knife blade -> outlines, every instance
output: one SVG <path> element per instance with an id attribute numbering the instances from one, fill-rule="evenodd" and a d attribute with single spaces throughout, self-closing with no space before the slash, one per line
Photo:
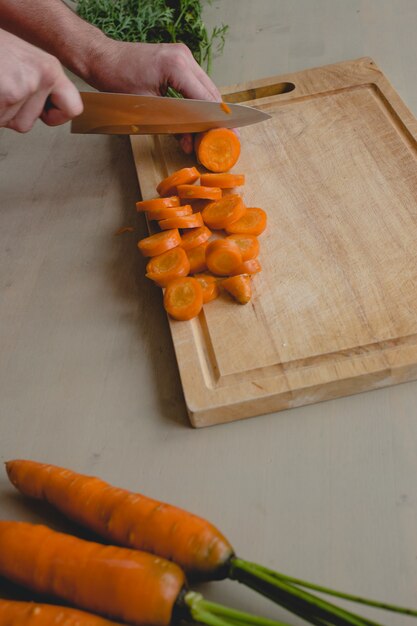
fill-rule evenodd
<path id="1" fill-rule="evenodd" d="M 201 132 L 217 127 L 235 128 L 260 122 L 269 119 L 271 116 L 255 108 L 244 105 L 229 104 L 225 106 L 217 102 L 188 99 L 98 92 L 80 92 L 84 107 L 83 113 L 72 120 L 71 127 L 71 133 L 110 134 L 175 134 Z"/>

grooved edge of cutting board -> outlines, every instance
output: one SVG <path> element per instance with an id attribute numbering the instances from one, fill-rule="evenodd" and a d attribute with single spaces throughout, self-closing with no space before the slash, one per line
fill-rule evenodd
<path id="1" fill-rule="evenodd" d="M 317 258 L 321 248 L 315 242 L 311 258 L 306 256 L 306 268 L 317 262 L 320 268 L 313 274 L 329 286 L 320 292 L 321 302 L 331 291 L 324 314 L 304 301 L 303 287 L 296 291 L 296 281 L 286 283 L 282 268 L 285 264 L 285 239 L 278 255 L 276 241 L 281 233 L 278 220 L 261 238 L 261 259 L 264 245 L 266 250 L 264 271 L 253 279 L 255 292 L 253 301 L 244 308 L 230 302 L 210 303 L 197 318 L 188 322 L 169 322 L 191 425 L 198 427 L 222 423 L 396 384 L 417 378 L 417 298 L 411 237 L 417 218 L 417 122 L 372 59 L 364 58 L 287 75 L 263 79 L 223 89 L 224 99 L 231 102 L 244 102 L 273 114 L 275 120 L 269 129 L 288 135 L 279 147 L 279 158 L 271 165 L 293 182 L 293 189 L 279 187 L 280 177 L 276 175 L 277 193 L 287 193 L 288 211 L 280 207 L 282 222 L 292 228 L 305 229 L 295 244 L 323 241 L 323 258 Z M 143 199 L 154 197 L 157 183 L 175 169 L 196 164 L 193 158 L 183 155 L 171 136 L 131 136 L 132 148 Z M 341 276 L 354 265 L 348 254 L 356 252 L 351 239 L 343 234 L 344 220 L 352 232 L 368 219 L 370 255 L 368 268 L 361 255 L 344 287 L 355 301 L 349 318 L 349 300 L 342 294 L 328 264 L 333 261 Z M 280 136 L 266 138 L 266 130 L 241 129 L 243 151 L 253 151 L 254 162 L 259 161 L 280 142 Z M 335 213 L 326 215 L 317 203 L 307 206 L 316 193 L 335 193 Z M 350 199 L 359 197 L 359 186 L 370 201 L 369 217 L 348 204 Z M 289 321 L 284 342 L 279 330 L 287 323 L 285 307 L 280 306 L 280 287 L 285 283 L 289 317 L 294 316 L 294 329 Z M 393 213 L 391 206 L 382 207 L 385 184 L 388 195 L 398 193 L 399 208 L 393 224 L 389 222 Z M 341 178 L 347 155 L 352 163 L 346 165 L 346 177 L 371 165 L 370 174 L 344 183 Z M 333 183 L 323 179 L 324 191 L 316 190 L 321 181 L 310 172 L 320 172 L 320 167 L 330 167 Z M 233 345 L 228 337 L 229 323 L 239 331 L 240 319 L 244 330 Z M 289 245 L 288 257 L 295 277 L 297 256 Z M 308 208 L 305 222 L 298 213 L 301 198 Z M 362 231 L 360 255 L 366 254 L 367 233 Z M 304 149 L 306 153 L 306 182 L 302 182 Z M 409 249 L 401 239 L 401 228 L 410 239 Z M 314 279 L 307 285 L 303 275 L 304 284 L 313 289 L 309 296 L 314 302 Z M 311 148 L 312 141 L 318 141 L 317 161 Z M 262 193 L 261 174 L 255 180 L 258 192 Z M 247 173 L 239 163 L 233 171 Z M 266 290 L 272 288 L 275 300 L 270 299 Z M 332 145 L 333 154 L 326 154 L 326 145 Z M 314 125 L 316 120 L 323 127 L 322 134 Z M 326 120 L 326 107 L 334 118 Z M 343 247 L 340 258 L 335 244 Z M 339 134 L 342 153 L 338 153 Z M 322 327 L 322 338 L 316 333 Z M 375 284 L 375 294 L 369 294 Z"/>

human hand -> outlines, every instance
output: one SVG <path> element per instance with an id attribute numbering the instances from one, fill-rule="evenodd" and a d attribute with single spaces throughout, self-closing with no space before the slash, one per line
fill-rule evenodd
<path id="1" fill-rule="evenodd" d="M 164 96 L 169 86 L 188 98 L 204 100 L 221 101 L 221 94 L 213 82 L 195 60 L 189 48 L 183 44 L 158 44 L 117 42 L 106 38 L 92 65 L 92 73 L 89 83 L 101 91 L 125 93 L 134 93 L 143 95 Z M 189 154 L 193 152 L 193 142 L 192 135 L 186 134 L 181 136 L 180 143 L 184 151 Z"/>
<path id="2" fill-rule="evenodd" d="M 65 75 L 59 62 L 55 57 L 24 41 L 6 31 L 0 29 L 0 127 L 5 127 L 21 132 L 28 132 L 39 117 L 50 126 L 61 125 L 82 112 L 82 103 L 79 93 L 72 83 Z M 47 111 L 43 109 L 48 96 L 53 106 Z"/>

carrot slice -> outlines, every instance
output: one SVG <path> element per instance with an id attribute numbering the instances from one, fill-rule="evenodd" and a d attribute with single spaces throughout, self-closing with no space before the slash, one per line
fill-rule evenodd
<path id="1" fill-rule="evenodd" d="M 267 223 L 267 217 L 265 211 L 260 208 L 251 207 L 246 209 L 245 213 L 237 220 L 231 224 L 227 225 L 226 230 L 227 234 L 245 234 L 260 235 L 265 230 Z"/>
<path id="2" fill-rule="evenodd" d="M 175 278 L 182 277 L 188 275 L 190 268 L 190 264 L 186 252 L 180 247 L 176 247 L 152 258 L 148 263 L 146 269 L 146 276 L 162 287 L 166 287 L 169 282 Z"/>
<path id="3" fill-rule="evenodd" d="M 137 245 L 143 256 L 147 256 L 151 257 L 162 253 L 181 244 L 181 238 L 178 229 L 174 229 L 154 234 L 139 241 Z"/>
<path id="4" fill-rule="evenodd" d="M 225 239 L 218 239 L 208 244 L 206 251 L 206 263 L 209 270 L 214 274 L 223 276 L 232 274 L 242 264 L 242 256 L 238 245 L 233 241 Z"/>
<path id="5" fill-rule="evenodd" d="M 136 207 L 137 211 L 148 211 L 164 209 L 170 207 L 175 207 L 180 205 L 180 200 L 178 196 L 172 196 L 170 197 L 162 198 L 158 198 L 147 200 L 140 201 L 136 203 Z"/>
<path id="6" fill-rule="evenodd" d="M 192 185 L 188 185 L 184 184 L 177 187 L 178 196 L 182 199 L 190 200 L 191 199 L 200 199 L 217 200 L 222 197 L 222 190 L 218 187 L 212 186 Z"/>
<path id="7" fill-rule="evenodd" d="M 189 168 L 183 168 L 175 172 L 166 178 L 161 181 L 158 185 L 156 189 L 160 196 L 168 196 L 175 193 L 178 185 L 185 184 L 190 184 L 194 182 L 199 179 L 200 175 L 198 171 L 194 166 Z"/>
<path id="8" fill-rule="evenodd" d="M 210 171 L 215 172 L 225 172 L 231 169 L 237 161 L 240 155 L 240 142 L 237 136 L 232 130 L 224 128 L 216 128 L 208 131 L 197 136 L 195 144 L 195 151 L 199 162 Z"/>
<path id="9" fill-rule="evenodd" d="M 199 274 L 195 274 L 194 277 L 200 284 L 202 288 L 203 292 L 203 303 L 205 304 L 217 298 L 219 294 L 218 280 L 215 276 L 204 273 Z"/>
<path id="10" fill-rule="evenodd" d="M 262 269 L 259 259 L 255 258 L 244 261 L 238 266 L 234 272 L 230 273 L 234 275 L 241 274 L 247 274 L 252 275 L 260 272 Z"/>
<path id="11" fill-rule="evenodd" d="M 189 215 L 182 217 L 176 217 L 165 219 L 159 221 L 159 225 L 162 230 L 172 229 L 177 228 L 177 229 L 181 228 L 182 229 L 195 228 L 200 227 L 204 225 L 203 220 L 201 213 L 197 213 Z"/>
<path id="12" fill-rule="evenodd" d="M 218 229 L 222 229 L 236 221 L 241 217 L 242 217 L 246 210 L 241 196 L 237 194 L 233 194 L 224 197 L 217 201 L 208 204 L 202 211 L 202 216 L 205 223 L 209 228 Z"/>
<path id="13" fill-rule="evenodd" d="M 190 263 L 190 274 L 193 274 L 203 272 L 207 269 L 206 258 L 206 249 L 209 242 L 206 242 L 186 251 L 186 253 Z"/>
<path id="14" fill-rule="evenodd" d="M 163 208 L 163 209 L 148 211 L 146 215 L 149 221 L 157 221 L 170 218 L 181 217 L 187 216 L 192 214 L 193 210 L 191 205 L 183 205 L 183 206 Z"/>
<path id="15" fill-rule="evenodd" d="M 242 260 L 245 261 L 256 258 L 259 253 L 259 241 L 255 235 L 245 234 L 232 234 L 225 238 L 233 241 L 239 246 L 242 256 Z"/>
<path id="16" fill-rule="evenodd" d="M 250 276 L 243 274 L 238 275 L 227 278 L 222 281 L 221 286 L 240 304 L 247 304 L 250 300 L 252 295 L 251 282 Z"/>
<path id="17" fill-rule="evenodd" d="M 231 114 L 231 109 L 226 102 L 221 102 L 220 105 L 221 108 L 225 113 L 230 114 Z"/>
<path id="18" fill-rule="evenodd" d="M 203 303 L 203 291 L 199 282 L 192 277 L 176 278 L 167 285 L 164 295 L 164 307 L 171 317 L 177 320 L 189 320 L 198 315 L 202 309 Z"/>
<path id="19" fill-rule="evenodd" d="M 194 229 L 190 229 L 181 236 L 181 245 L 184 250 L 189 250 L 200 245 L 208 240 L 212 233 L 206 226 L 202 226 Z"/>
<path id="20" fill-rule="evenodd" d="M 236 187 L 243 186 L 245 183 L 245 175 L 241 174 L 223 173 L 206 173 L 201 175 L 200 182 L 201 186 L 212 187 L 217 187 L 221 189 L 230 189 Z"/>

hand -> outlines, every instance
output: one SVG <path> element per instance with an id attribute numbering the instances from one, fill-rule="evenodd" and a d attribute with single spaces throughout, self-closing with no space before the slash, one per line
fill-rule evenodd
<path id="1" fill-rule="evenodd" d="M 60 64 L 56 58 L 6 31 L 0 29 L 0 127 L 5 127 L 21 132 L 28 132 L 39 117 L 50 126 L 61 125 L 82 112 L 83 106 L 79 93 L 70 80 L 66 77 Z M 53 106 L 49 111 L 44 111 L 44 106 L 49 95 Z"/>
<path id="2" fill-rule="evenodd" d="M 97 55 L 95 60 L 93 74 L 89 81 L 93 86 L 102 91 L 159 96 L 165 95 L 168 87 L 172 87 L 187 98 L 217 101 L 221 102 L 221 94 L 213 82 L 195 60 L 189 48 L 183 44 L 158 44 L 117 42 L 106 38 L 101 53 Z M 193 142 L 191 134 L 181 135 L 180 142 L 183 149 L 189 155 L 193 150 Z"/>

